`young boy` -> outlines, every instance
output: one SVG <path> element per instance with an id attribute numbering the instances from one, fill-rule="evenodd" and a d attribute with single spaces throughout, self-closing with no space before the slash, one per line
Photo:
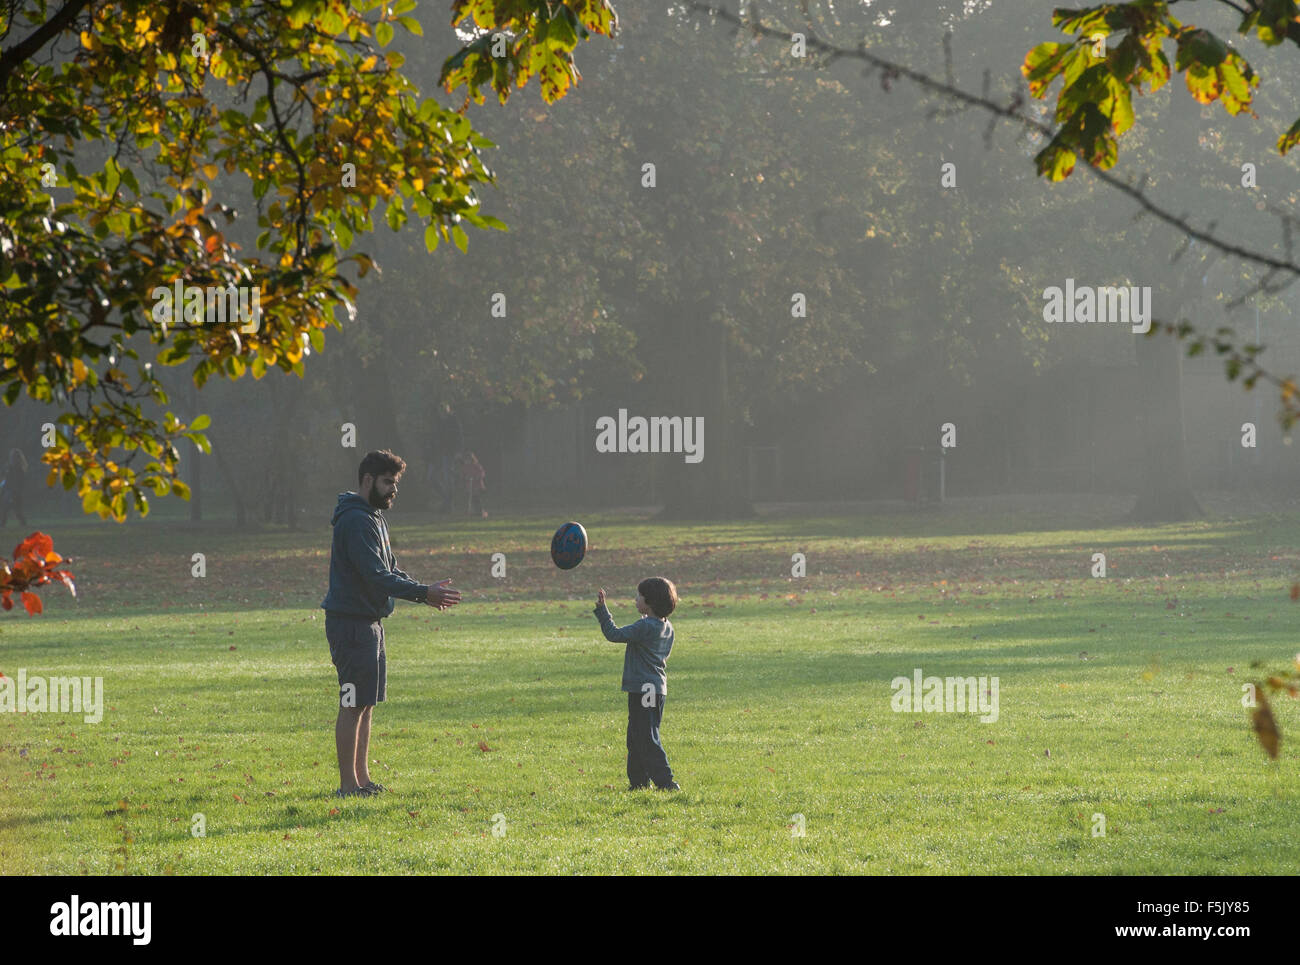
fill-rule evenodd
<path id="1" fill-rule="evenodd" d="M 617 628 L 605 603 L 605 590 L 600 589 L 594 611 L 606 640 L 626 644 L 622 688 L 628 694 L 627 769 L 630 790 L 649 788 L 652 781 L 658 790 L 679 790 L 660 741 L 660 729 L 666 693 L 666 661 L 673 647 L 674 631 L 667 618 L 677 606 L 678 598 L 674 584 L 666 578 L 652 577 L 641 581 L 637 588 L 636 608 L 643 618 L 625 627 Z"/>

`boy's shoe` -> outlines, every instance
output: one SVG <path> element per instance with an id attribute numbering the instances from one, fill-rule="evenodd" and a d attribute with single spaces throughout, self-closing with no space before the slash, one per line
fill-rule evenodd
<path id="1" fill-rule="evenodd" d="M 680 791 L 682 787 L 676 782 L 671 783 L 671 784 L 663 786 L 656 786 L 656 790 L 663 791 Z"/>
<path id="2" fill-rule="evenodd" d="M 333 796 L 337 798 L 343 798 L 356 796 L 361 797 L 372 797 L 374 793 L 369 786 L 365 786 L 350 790 L 344 791 L 341 787 L 335 791 Z"/>
<path id="3" fill-rule="evenodd" d="M 365 785 L 363 789 L 370 791 L 373 794 L 377 794 L 385 792 L 388 789 L 383 785 L 373 781 L 372 781 Z"/>
<path id="4" fill-rule="evenodd" d="M 629 791 L 636 791 L 648 789 L 651 787 L 651 783 L 647 782 L 640 784 L 632 785 L 630 784 L 628 788 Z"/>

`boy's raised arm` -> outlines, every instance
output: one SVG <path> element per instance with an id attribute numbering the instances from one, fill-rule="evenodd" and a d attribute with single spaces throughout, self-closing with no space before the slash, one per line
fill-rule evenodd
<path id="1" fill-rule="evenodd" d="M 606 605 L 603 590 L 593 611 L 598 620 L 603 634 L 609 642 L 622 643 L 627 643 L 641 640 L 641 621 L 622 627 L 615 626 L 612 616 Z"/>

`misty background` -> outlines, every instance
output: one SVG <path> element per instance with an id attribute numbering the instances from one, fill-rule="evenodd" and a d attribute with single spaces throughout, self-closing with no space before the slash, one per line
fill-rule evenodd
<path id="1" fill-rule="evenodd" d="M 845 57 L 828 66 L 669 2 L 617 3 L 622 28 L 613 44 L 597 37 L 577 48 L 582 83 L 551 107 L 534 90 L 469 108 L 472 123 L 497 145 L 484 156 L 498 183 L 480 191 L 484 212 L 506 221 L 509 233 L 472 231 L 467 254 L 446 243 L 428 254 L 418 222 L 356 238 L 384 271 L 359 280 L 358 316 L 307 358 L 305 379 L 277 372 L 193 388 L 183 367 L 166 372 L 173 410 L 184 418 L 210 414 L 213 454 L 181 453 L 194 500 L 154 500 L 154 514 L 304 527 L 327 523 L 336 492 L 356 488 L 355 467 L 366 450 L 389 447 L 409 462 L 395 513 L 439 506 L 433 484 L 452 445 L 443 406 L 454 411 L 460 441 L 485 467 L 490 512 L 661 504 L 667 517 L 745 515 L 759 502 L 886 499 L 935 506 L 941 425 L 953 424 L 956 444 L 943 459 L 947 498 L 1013 493 L 1100 493 L 1131 496 L 1136 515 L 1151 519 L 1195 513 L 1193 494 L 1289 496 L 1300 456 L 1277 425 L 1277 390 L 1230 382 L 1215 354 L 1188 359 L 1176 338 L 1135 336 L 1127 325 L 1046 325 L 1042 290 L 1055 284 L 1151 286 L 1155 317 L 1266 344 L 1260 363 L 1278 376 L 1300 371 L 1293 291 L 1249 295 L 1263 273 L 1187 241 L 1082 169 L 1058 185 L 1036 175 L 1033 158 L 1043 141 Z M 1249 44 L 1246 54 L 1263 77 L 1253 118 L 1194 103 L 1177 74 L 1164 89 L 1134 102 L 1138 122 L 1122 141 L 1117 173 L 1140 179 L 1160 204 L 1252 249 L 1282 255 L 1296 162 L 1273 147 L 1300 99 L 1288 49 Z M 851 49 L 864 39 L 873 52 L 969 90 L 1005 102 L 1024 85 L 1018 69 L 1031 46 L 1059 38 L 1046 4 L 866 1 L 810 4 L 821 39 Z M 678 454 L 597 453 L 597 418 L 628 416 L 704 417 L 704 462 L 691 466 Z M 425 37 L 398 36 L 406 76 L 445 104 L 458 102 L 434 87 L 442 63 L 459 45 L 439 5 L 420 5 Z M 38 461 L 41 426 L 60 411 L 22 397 L 2 414 L 0 445 Z M 225 233 L 253 251 L 258 204 L 243 180 L 223 174 L 215 189 L 241 216 Z M 45 487 L 43 468 L 31 466 L 27 513 L 82 515 L 77 495 Z M 762 5 L 768 25 L 808 29 L 798 1 Z M 1206 26 L 1230 35 L 1224 13 L 1196 9 Z M 1031 105 L 1049 124 L 1057 87 Z M 1241 446 L 1243 422 L 1257 426 L 1257 447 Z M 1245 163 L 1256 165 L 1257 188 L 1242 187 Z M 355 425 L 355 449 L 340 445 L 344 423 Z M 505 294 L 507 317 L 492 317 L 494 294 Z M 941 185 L 943 164 L 955 164 L 955 186 Z M 806 298 L 806 316 L 791 315 L 794 295 Z M 655 187 L 643 187 L 644 165 L 654 164 Z"/>

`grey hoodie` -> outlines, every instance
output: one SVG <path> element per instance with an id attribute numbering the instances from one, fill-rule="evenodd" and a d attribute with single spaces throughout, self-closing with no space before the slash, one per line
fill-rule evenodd
<path id="1" fill-rule="evenodd" d="M 340 493 L 332 519 L 333 533 L 331 550 L 328 593 L 320 605 L 328 614 L 379 621 L 394 611 L 394 597 L 421 603 L 426 602 L 429 586 L 419 583 L 397 567 L 383 513 L 356 492 Z"/>
<path id="2" fill-rule="evenodd" d="M 647 615 L 634 623 L 620 628 L 616 626 L 606 604 L 598 603 L 594 610 L 605 638 L 611 642 L 626 644 L 622 683 L 622 690 L 631 693 L 644 693 L 644 684 L 652 684 L 659 694 L 666 696 L 666 662 L 673 647 L 675 632 L 670 622 L 654 615 Z"/>

